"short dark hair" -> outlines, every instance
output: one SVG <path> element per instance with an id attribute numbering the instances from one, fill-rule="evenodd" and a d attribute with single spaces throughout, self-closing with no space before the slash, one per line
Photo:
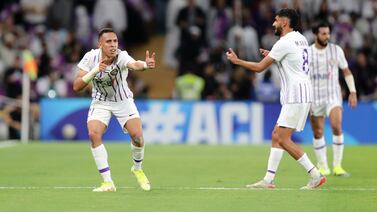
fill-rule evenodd
<path id="1" fill-rule="evenodd" d="M 300 31 L 301 26 L 300 19 L 299 15 L 295 9 L 287 8 L 283 8 L 277 12 L 277 16 L 281 17 L 285 17 L 289 19 L 290 21 L 290 26 L 293 30 L 298 31 Z"/>
<path id="2" fill-rule="evenodd" d="M 319 28 L 326 27 L 328 27 L 330 30 L 331 33 L 331 27 L 330 23 L 326 22 L 320 22 L 316 24 L 312 27 L 312 31 L 314 34 L 318 34 L 319 30 Z"/>
<path id="3" fill-rule="evenodd" d="M 111 33 L 109 32 L 115 33 L 115 31 L 111 28 L 103 28 L 99 31 L 98 35 L 98 39 L 100 39 L 103 34 L 106 33 Z"/>

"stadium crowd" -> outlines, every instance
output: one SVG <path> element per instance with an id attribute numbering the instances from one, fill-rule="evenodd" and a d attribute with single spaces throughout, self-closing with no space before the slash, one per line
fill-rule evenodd
<path id="1" fill-rule="evenodd" d="M 248 60 L 260 60 L 259 48 L 270 49 L 277 39 L 271 25 L 277 10 L 286 7 L 296 8 L 302 18 L 302 30 L 309 42 L 313 43 L 312 25 L 320 21 L 328 21 L 332 26 L 332 42 L 340 45 L 344 50 L 355 79 L 359 98 L 363 101 L 377 100 L 377 0 L 211 0 L 156 0 L 152 1 L 142 0 L 79 0 L 75 1 L 57 0 L 9 0 L 0 2 L 0 95 L 15 99 L 20 97 L 22 89 L 22 62 L 19 53 L 24 49 L 30 49 L 36 59 L 39 71 L 37 80 L 33 82 L 31 92 L 33 101 L 38 102 L 40 98 L 70 97 L 75 95 L 72 89 L 72 84 L 77 68 L 77 64 L 85 52 L 95 46 L 97 41 L 96 35 L 98 30 L 104 27 L 112 27 L 120 37 L 120 47 L 132 51 L 133 47 L 148 42 L 151 36 L 164 34 L 166 39 L 163 63 L 177 70 L 176 86 L 171 98 L 184 99 L 200 99 L 209 100 L 224 99 L 278 102 L 280 85 L 278 76 L 274 66 L 269 70 L 257 75 L 235 66 L 226 61 L 225 52 L 230 47 L 242 58 Z M 131 74 L 128 80 L 136 98 L 145 98 L 148 90 L 142 80 Z M 19 120 L 20 116 L 14 115 L 15 119 Z M 343 88 L 347 87 L 342 79 Z"/>

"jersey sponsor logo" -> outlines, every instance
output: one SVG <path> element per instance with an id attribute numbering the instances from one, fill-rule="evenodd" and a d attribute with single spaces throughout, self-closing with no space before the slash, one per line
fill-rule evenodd
<path id="1" fill-rule="evenodd" d="M 330 74 L 328 73 L 321 73 L 323 74 L 319 73 L 316 73 L 312 74 L 312 79 L 316 80 L 321 79 L 328 79 L 330 78 Z"/>

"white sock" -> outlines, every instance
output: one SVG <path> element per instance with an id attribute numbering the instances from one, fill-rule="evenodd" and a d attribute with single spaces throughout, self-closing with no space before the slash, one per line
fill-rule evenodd
<path id="1" fill-rule="evenodd" d="M 343 134 L 339 135 L 340 136 L 333 135 L 333 165 L 334 167 L 339 166 L 341 166 L 341 164 L 343 157 L 344 143 L 344 139 Z"/>
<path id="2" fill-rule="evenodd" d="M 137 170 L 141 169 L 142 162 L 144 157 L 144 146 L 142 147 L 137 147 L 132 144 L 132 142 L 131 141 L 132 158 L 133 158 L 134 168 Z"/>
<path id="3" fill-rule="evenodd" d="M 318 163 L 319 166 L 323 168 L 328 169 L 327 156 L 327 149 L 324 137 L 322 136 L 321 138 L 317 139 L 314 138 L 313 141 L 313 145 L 316 156 Z"/>
<path id="4" fill-rule="evenodd" d="M 300 158 L 297 160 L 305 169 L 312 177 L 319 177 L 320 175 L 320 174 L 318 170 L 313 164 L 308 157 L 306 153 L 304 153 L 304 155 Z"/>
<path id="5" fill-rule="evenodd" d="M 112 182 L 110 168 L 108 164 L 108 155 L 104 145 L 102 144 L 94 148 L 91 148 L 92 154 L 98 169 L 105 183 L 106 182 Z"/>
<path id="6" fill-rule="evenodd" d="M 270 151 L 270 153 L 268 161 L 268 165 L 266 174 L 264 178 L 264 180 L 270 183 L 274 180 L 275 175 L 284 152 L 284 150 L 279 148 L 274 148 L 272 147 Z"/>

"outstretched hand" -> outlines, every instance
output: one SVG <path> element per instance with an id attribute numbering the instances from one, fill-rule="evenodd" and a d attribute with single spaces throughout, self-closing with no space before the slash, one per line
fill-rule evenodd
<path id="1" fill-rule="evenodd" d="M 147 65 L 148 70 L 149 69 L 151 69 L 155 68 L 155 53 L 154 51 L 150 57 L 150 54 L 148 49 L 146 52 L 146 57 L 145 61 Z"/>
<path id="2" fill-rule="evenodd" d="M 230 48 L 229 49 L 226 53 L 227 59 L 233 63 L 234 65 L 238 59 L 238 57 L 234 51 Z"/>
<path id="3" fill-rule="evenodd" d="M 269 50 L 264 49 L 260 48 L 259 51 L 265 58 L 269 53 Z"/>

